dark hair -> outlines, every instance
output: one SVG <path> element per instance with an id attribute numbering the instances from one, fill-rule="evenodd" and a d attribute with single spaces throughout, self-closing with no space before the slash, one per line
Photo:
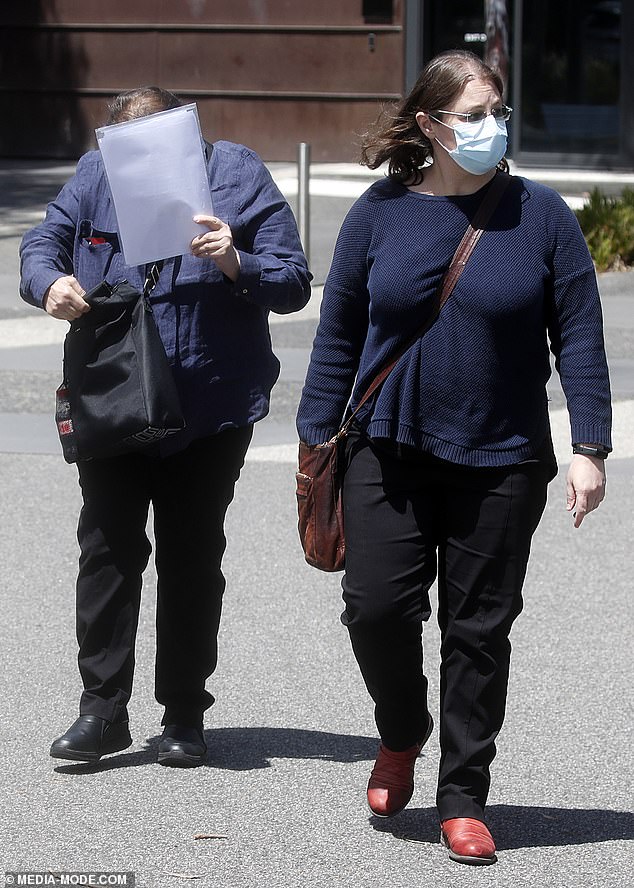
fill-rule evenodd
<path id="1" fill-rule="evenodd" d="M 445 108 L 453 102 L 469 81 L 477 78 L 487 81 L 503 96 L 503 82 L 498 72 L 486 65 L 478 56 L 466 51 L 458 50 L 440 53 L 426 65 L 408 96 L 397 105 L 384 110 L 371 130 L 364 136 L 360 161 L 372 170 L 388 161 L 388 175 L 397 181 L 418 184 L 423 180 L 423 167 L 433 156 L 433 144 L 421 131 L 415 119 L 418 111 L 428 112 Z M 502 170 L 508 172 L 508 163 L 503 159 L 497 166 Z"/>
<path id="2" fill-rule="evenodd" d="M 109 106 L 109 113 L 108 124 L 119 123 L 162 111 L 182 106 L 181 100 L 175 94 L 156 86 L 146 86 L 120 93 Z"/>

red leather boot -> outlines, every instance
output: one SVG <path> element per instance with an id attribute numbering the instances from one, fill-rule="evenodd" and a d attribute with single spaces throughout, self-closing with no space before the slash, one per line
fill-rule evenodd
<path id="1" fill-rule="evenodd" d="M 415 762 L 423 746 L 429 737 L 433 728 L 433 721 L 430 715 L 427 730 L 422 741 L 403 751 L 392 751 L 381 742 L 378 755 L 368 783 L 367 792 L 367 801 L 372 812 L 378 817 L 391 817 L 403 810 L 411 799 L 414 788 L 414 770 Z"/>
<path id="2" fill-rule="evenodd" d="M 441 841 L 449 850 L 449 857 L 458 862 L 473 865 L 488 865 L 497 862 L 495 843 L 487 827 L 483 822 L 470 818 L 453 818 L 441 822 Z"/>

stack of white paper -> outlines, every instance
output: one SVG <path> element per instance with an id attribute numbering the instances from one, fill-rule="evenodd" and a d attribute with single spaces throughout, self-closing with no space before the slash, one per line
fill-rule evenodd
<path id="1" fill-rule="evenodd" d="M 196 214 L 213 214 L 202 139 L 196 105 L 192 104 L 97 129 L 96 134 L 113 198 L 125 261 L 131 267 L 187 253 L 193 237 L 205 230 L 191 219 Z"/>

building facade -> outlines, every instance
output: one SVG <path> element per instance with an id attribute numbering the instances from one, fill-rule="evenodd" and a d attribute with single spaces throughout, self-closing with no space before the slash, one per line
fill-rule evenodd
<path id="1" fill-rule="evenodd" d="M 442 49 L 467 48 L 498 63 L 508 82 L 507 101 L 515 108 L 511 129 L 511 154 L 520 164 L 573 165 L 595 168 L 634 168 L 634 92 L 626 86 L 634 81 L 634 0 L 322 0 L 317 4 L 285 0 L 110 0 L 106 6 L 81 0 L 25 0 L 3 6 L 0 15 L 0 84 L 7 123 L 0 133 L 0 155 L 18 157 L 75 157 L 94 144 L 94 128 L 103 123 L 108 100 L 123 89 L 154 82 L 197 104 L 204 131 L 210 138 L 225 138 L 251 145 L 267 160 L 294 160 L 298 141 L 309 142 L 316 161 L 348 161 L 357 159 L 360 138 L 384 104 L 398 99 L 414 80 L 424 62 Z"/>

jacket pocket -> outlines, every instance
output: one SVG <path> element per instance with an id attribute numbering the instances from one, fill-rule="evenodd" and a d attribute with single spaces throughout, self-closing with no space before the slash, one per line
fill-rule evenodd
<path id="1" fill-rule="evenodd" d="M 91 220 L 82 220 L 79 225 L 75 242 L 74 268 L 76 277 L 84 289 L 88 291 L 105 279 L 113 283 L 124 278 L 125 274 L 118 233 L 114 231 L 102 230 L 95 226 Z"/>

